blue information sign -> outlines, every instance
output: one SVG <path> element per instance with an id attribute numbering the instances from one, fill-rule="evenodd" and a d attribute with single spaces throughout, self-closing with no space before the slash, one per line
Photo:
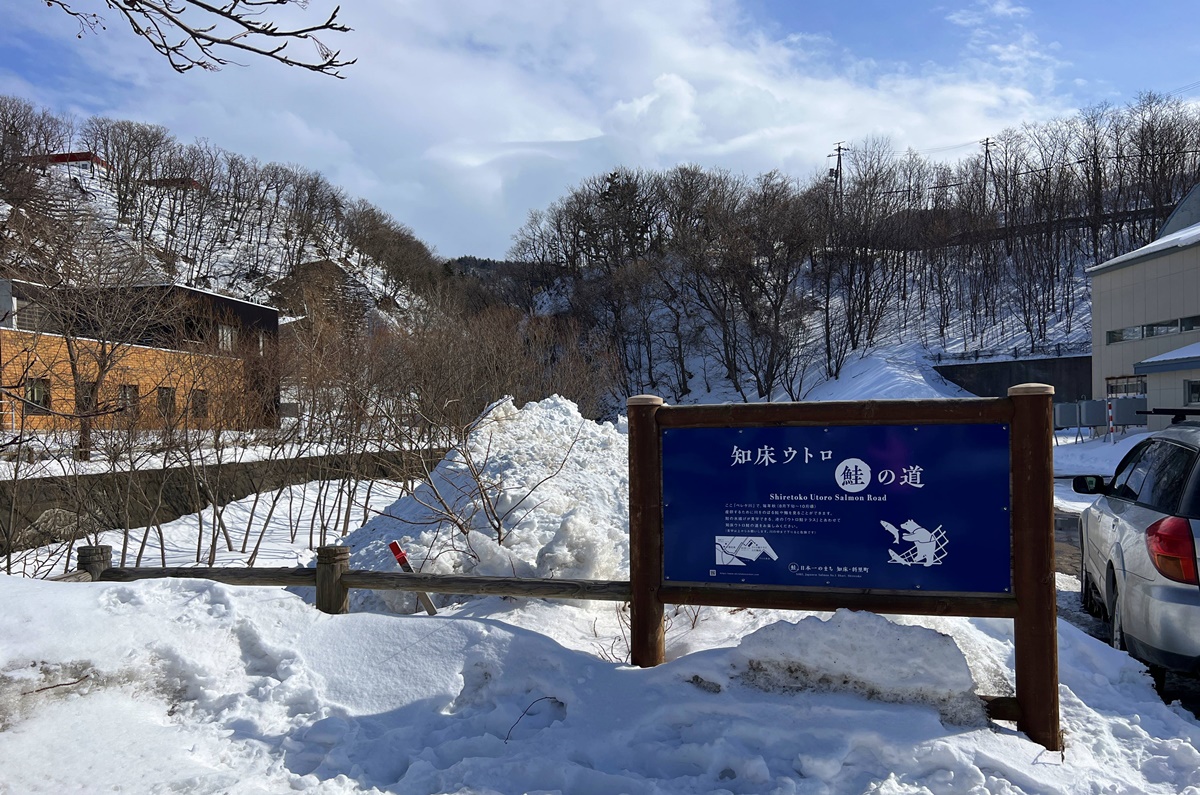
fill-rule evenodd
<path id="1" fill-rule="evenodd" d="M 708 428 L 663 429 L 662 436 L 664 578 L 670 582 L 819 587 L 992 594 L 1011 593 L 1010 426 L 996 424 L 950 425 Z"/>

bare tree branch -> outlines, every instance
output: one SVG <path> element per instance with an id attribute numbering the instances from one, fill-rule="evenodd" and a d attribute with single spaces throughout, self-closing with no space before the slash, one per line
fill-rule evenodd
<path id="1" fill-rule="evenodd" d="M 350 28 L 338 22 L 339 5 L 319 24 L 282 28 L 266 14 L 271 7 L 292 5 L 307 9 L 308 0 L 226 0 L 217 4 L 200 0 L 103 0 L 109 9 L 124 17 L 135 34 L 143 38 L 181 74 L 197 67 L 213 72 L 233 62 L 230 50 L 265 57 L 287 65 L 341 78 L 340 68 L 354 64 L 355 60 L 342 60 L 339 51 L 326 46 L 315 34 L 349 32 Z M 47 6 L 61 10 L 79 23 L 79 37 L 107 29 L 104 18 L 97 13 L 77 10 L 74 0 L 43 0 Z M 285 48 L 296 40 L 311 42 L 315 50 L 315 57 L 295 56 Z"/>

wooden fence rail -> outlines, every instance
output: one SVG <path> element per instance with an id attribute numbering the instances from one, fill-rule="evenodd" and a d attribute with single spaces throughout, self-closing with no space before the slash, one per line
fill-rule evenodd
<path id="1" fill-rule="evenodd" d="M 78 548 L 78 569 L 50 579 L 57 581 L 82 581 L 129 582 L 146 579 L 173 578 L 199 578 L 232 585 L 253 586 L 296 586 L 317 588 L 316 607 L 323 612 L 336 614 L 348 612 L 347 592 L 351 588 L 477 595 L 596 600 L 624 602 L 632 599 L 629 581 L 554 579 L 535 579 L 353 570 L 348 567 L 349 547 L 331 546 L 319 548 L 316 568 L 256 568 L 246 569 L 207 567 L 136 568 L 111 568 L 112 549 L 108 546 Z"/>

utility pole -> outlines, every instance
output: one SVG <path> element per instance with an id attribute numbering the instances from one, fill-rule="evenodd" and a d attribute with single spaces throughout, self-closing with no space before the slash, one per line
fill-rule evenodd
<path id="1" fill-rule="evenodd" d="M 849 147 L 844 147 L 844 141 L 840 141 L 835 144 L 835 152 L 826 156 L 829 158 L 836 158 L 836 167 L 829 170 L 829 177 L 833 183 L 835 214 L 840 219 L 842 209 L 843 187 L 843 153 L 851 151 Z"/>
<path id="2" fill-rule="evenodd" d="M 990 178 L 991 166 L 990 149 L 995 143 L 988 137 L 979 143 L 984 146 L 984 166 L 983 187 L 982 212 L 986 215 L 988 204 L 987 200 L 988 184 Z"/>

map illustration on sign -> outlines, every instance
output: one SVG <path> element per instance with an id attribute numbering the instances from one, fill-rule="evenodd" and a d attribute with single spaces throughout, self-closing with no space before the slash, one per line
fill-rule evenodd
<path id="1" fill-rule="evenodd" d="M 908 566 L 921 565 L 927 567 L 941 564 L 946 555 L 947 539 L 941 525 L 931 531 L 918 524 L 915 520 L 909 519 L 898 527 L 881 519 L 881 524 L 893 537 L 893 545 L 898 545 L 903 541 L 912 544 L 902 552 L 889 549 L 889 562 Z"/>
<path id="2" fill-rule="evenodd" d="M 747 561 L 756 561 L 765 554 L 772 560 L 778 560 L 778 556 L 764 537 L 729 536 L 715 536 L 715 543 L 716 565 L 728 565 L 745 566 Z"/>

